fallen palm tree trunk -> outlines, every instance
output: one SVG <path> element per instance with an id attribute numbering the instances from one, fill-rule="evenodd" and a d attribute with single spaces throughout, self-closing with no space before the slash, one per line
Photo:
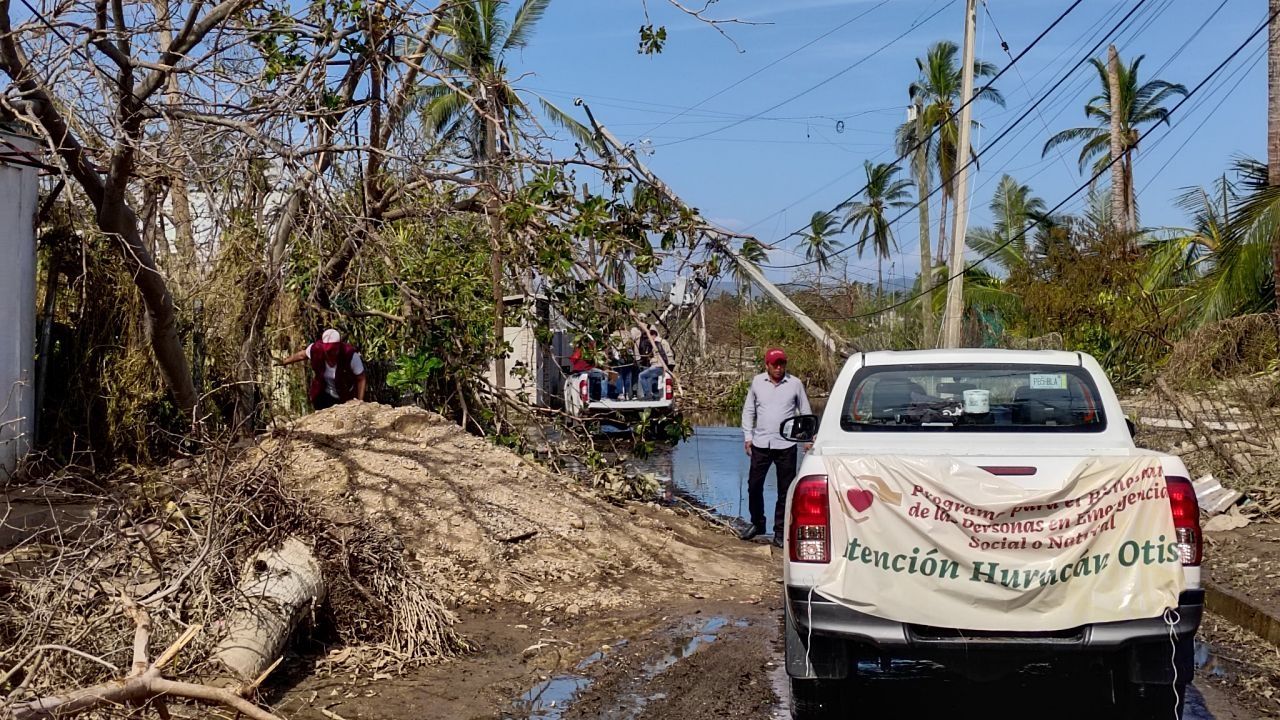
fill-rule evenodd
<path id="1" fill-rule="evenodd" d="M 225 634 L 214 650 L 213 659 L 223 671 L 218 684 L 242 685 L 258 678 L 278 659 L 294 629 L 324 598 L 326 587 L 319 563 L 310 548 L 297 538 L 289 537 L 279 548 L 261 552 L 249 559 L 237 590 L 237 606 L 228 620 Z"/>

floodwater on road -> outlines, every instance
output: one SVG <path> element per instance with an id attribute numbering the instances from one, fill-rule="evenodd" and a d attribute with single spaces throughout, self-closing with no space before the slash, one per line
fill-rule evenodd
<path id="1" fill-rule="evenodd" d="M 635 463 L 638 469 L 656 474 L 674 490 L 693 498 L 709 509 L 726 518 L 749 522 L 747 483 L 750 459 L 745 452 L 742 431 L 736 424 L 724 418 L 720 423 L 695 424 L 693 436 L 668 451 Z M 765 483 L 764 496 L 766 518 L 770 524 L 768 531 L 772 532 L 773 509 L 777 498 L 776 473 L 771 469 Z"/>

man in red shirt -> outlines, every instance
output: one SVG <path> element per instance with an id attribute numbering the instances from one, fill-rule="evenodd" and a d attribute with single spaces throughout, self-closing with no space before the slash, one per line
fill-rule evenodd
<path id="1" fill-rule="evenodd" d="M 571 374 L 588 373 L 591 400 L 595 401 L 607 395 L 608 375 L 600 369 L 585 355 L 581 346 L 575 346 L 573 352 L 569 357 Z M 593 345 L 588 344 L 588 350 L 593 349 Z"/>
<path id="2" fill-rule="evenodd" d="M 360 355 L 352 345 L 342 342 L 340 334 L 334 329 L 326 329 L 319 341 L 309 344 L 304 350 L 277 362 L 282 367 L 308 359 L 312 368 L 313 376 L 308 395 L 313 408 L 318 411 L 353 400 L 363 402 L 366 388 L 365 369 Z"/>

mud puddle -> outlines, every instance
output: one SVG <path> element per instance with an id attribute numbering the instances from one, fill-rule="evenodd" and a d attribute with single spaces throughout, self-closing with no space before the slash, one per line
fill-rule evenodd
<path id="1" fill-rule="evenodd" d="M 775 690 L 776 648 L 775 608 L 762 604 L 720 605 L 701 612 L 661 619 L 653 631 L 591 659 L 590 665 L 555 678 L 563 689 L 571 682 L 579 683 L 565 706 L 536 708 L 527 715 L 512 713 L 506 717 L 621 720 L 649 720 L 675 717 L 773 719 L 782 702 Z"/>
<path id="2" fill-rule="evenodd" d="M 660 688 L 680 683 L 663 677 L 685 661 L 690 660 L 727 636 L 747 631 L 750 623 L 746 618 L 715 614 L 708 616 L 695 615 L 660 628 L 635 644 L 624 640 L 593 653 L 578 663 L 572 671 L 561 673 L 541 681 L 518 699 L 511 710 L 502 715 L 509 720 L 556 720 L 573 717 L 603 717 L 631 720 L 647 716 L 649 706 L 671 700 L 669 693 Z M 613 685 L 600 690 L 597 686 Z"/>

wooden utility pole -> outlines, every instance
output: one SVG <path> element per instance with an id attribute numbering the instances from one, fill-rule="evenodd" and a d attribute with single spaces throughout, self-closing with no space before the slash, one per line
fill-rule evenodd
<path id="1" fill-rule="evenodd" d="M 955 196 L 955 220 L 953 229 L 947 298 L 944 319 L 943 348 L 956 348 L 960 346 L 964 308 L 963 297 L 964 254 L 968 209 L 968 169 L 971 151 L 972 99 L 974 95 L 976 18 L 977 14 L 977 0 L 967 0 L 962 75 L 962 86 L 957 155 L 957 172 Z"/>
<path id="2" fill-rule="evenodd" d="M 1280 187 L 1280 16 L 1280 0 L 1269 0 L 1268 57 L 1268 184 L 1272 187 Z M 1280 314 L 1280 232 L 1271 237 L 1271 246 L 1273 258 L 1273 280 L 1276 305 L 1276 312 Z"/>
<path id="3" fill-rule="evenodd" d="M 1112 195 L 1111 204 L 1112 226 L 1118 232 L 1126 236 L 1133 232 L 1128 221 L 1130 217 L 1126 187 L 1123 155 L 1124 149 L 1122 126 L 1123 107 L 1121 94 L 1120 71 L 1120 61 L 1116 46 L 1110 45 L 1108 51 L 1108 77 L 1110 101 L 1110 125 L 1111 189 Z"/>

